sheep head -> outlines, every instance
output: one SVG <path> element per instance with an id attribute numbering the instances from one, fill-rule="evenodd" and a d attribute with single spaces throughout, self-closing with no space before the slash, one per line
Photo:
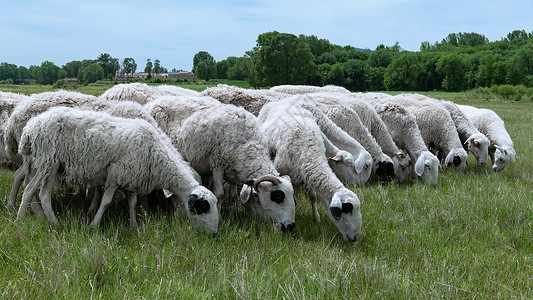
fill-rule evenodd
<path id="1" fill-rule="evenodd" d="M 445 165 L 446 167 L 451 168 L 457 171 L 457 172 L 461 172 L 464 171 L 468 157 L 468 155 L 464 149 L 460 148 L 453 148 L 448 154 L 445 159 Z"/>
<path id="2" fill-rule="evenodd" d="M 396 177 L 397 182 L 402 183 L 406 182 L 408 179 L 411 172 L 412 167 L 411 164 L 411 159 L 409 155 L 402 151 L 399 151 L 392 156 L 392 162 L 393 160 L 395 179 Z"/>
<path id="3" fill-rule="evenodd" d="M 427 184 L 435 185 L 437 184 L 439 165 L 439 161 L 437 157 L 428 151 L 424 151 L 419 157 L 414 167 L 414 171 L 417 176 L 421 177 L 422 181 Z"/>
<path id="4" fill-rule="evenodd" d="M 190 193 L 186 208 L 188 217 L 196 221 L 196 227 L 201 230 L 213 233 L 217 232 L 219 217 L 217 206 L 217 200 L 214 194 L 206 188 L 202 186 L 196 186 Z"/>
<path id="5" fill-rule="evenodd" d="M 484 167 L 487 165 L 488 157 L 488 149 L 490 142 L 484 134 L 480 133 L 477 133 L 470 136 L 464 143 L 469 151 L 473 154 L 476 159 L 479 166 Z"/>
<path id="6" fill-rule="evenodd" d="M 360 211 L 360 202 L 356 194 L 346 188 L 342 188 L 334 193 L 328 209 L 328 214 L 330 218 L 341 233 L 345 241 L 354 242 L 360 236 L 361 230 L 362 219 Z"/>
<path id="7" fill-rule="evenodd" d="M 372 156 L 366 151 L 361 152 L 356 159 L 347 151 L 339 150 L 335 156 L 328 158 L 328 162 L 333 171 L 342 181 L 355 185 L 362 185 L 369 179 L 372 169 Z"/>
<path id="8" fill-rule="evenodd" d="M 280 230 L 284 232 L 292 230 L 295 225 L 295 209 L 294 190 L 289 176 L 284 176 L 266 175 L 254 180 L 249 180 L 243 181 L 244 185 L 241 191 L 241 203 L 253 214 L 261 217 L 270 216 L 275 222 L 279 224 Z"/>
<path id="9" fill-rule="evenodd" d="M 501 146 L 495 145 L 496 150 L 495 150 L 494 154 L 493 165 L 492 167 L 493 171 L 498 172 L 504 169 L 510 164 L 516 161 L 516 153 L 515 149 L 511 146 Z"/>

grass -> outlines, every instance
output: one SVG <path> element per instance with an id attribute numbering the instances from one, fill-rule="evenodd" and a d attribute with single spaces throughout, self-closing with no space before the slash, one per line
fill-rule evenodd
<path id="1" fill-rule="evenodd" d="M 126 210 L 117 204 L 106 212 L 101 228 L 92 231 L 87 225 L 92 217 L 85 213 L 88 204 L 73 196 L 60 196 L 53 201 L 61 225 L 55 226 L 31 214 L 19 221 L 4 209 L 0 210 L 0 298 L 115 298 L 256 299 L 296 298 L 300 299 L 449 298 L 533 298 L 533 148 L 532 143 L 533 103 L 472 100 L 459 99 L 461 95 L 441 93 L 438 98 L 453 98 L 456 102 L 494 109 L 504 120 L 518 152 L 518 160 L 500 173 L 475 166 L 472 156 L 464 174 L 441 171 L 438 184 L 435 188 L 415 181 L 399 186 L 394 184 L 380 185 L 373 183 L 353 188 L 360 198 L 363 217 L 362 237 L 355 243 L 346 243 L 321 207 L 322 223 L 313 223 L 309 201 L 305 192 L 297 189 L 297 226 L 291 233 L 283 234 L 271 223 L 258 222 L 239 209 L 235 218 L 222 219 L 216 237 L 197 232 L 189 221 L 166 211 L 150 211 L 139 209 L 138 228 L 129 230 Z M 12 173 L 4 171 L 0 183 L 0 197 L 6 200 L 12 181 Z"/>

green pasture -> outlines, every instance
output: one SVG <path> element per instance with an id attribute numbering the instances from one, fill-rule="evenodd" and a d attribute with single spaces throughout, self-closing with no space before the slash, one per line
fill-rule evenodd
<path id="1" fill-rule="evenodd" d="M 254 220 L 240 209 L 233 216 L 222 219 L 216 237 L 196 231 L 188 220 L 166 209 L 138 209 L 138 229 L 129 229 L 126 209 L 116 203 L 106 213 L 101 227 L 93 231 L 87 226 L 93 216 L 86 213 L 89 203 L 68 191 L 60 191 L 52 203 L 61 225 L 55 226 L 30 213 L 22 221 L 2 207 L 0 215 L 0 299 L 79 299 L 355 299 L 456 298 L 479 299 L 507 298 L 533 299 L 533 142 L 533 103 L 516 101 L 507 102 L 472 99 L 466 94 L 435 93 L 431 96 L 495 110 L 505 121 L 518 155 L 517 161 L 502 172 L 496 173 L 487 168 L 476 167 L 472 155 L 464 173 L 442 171 L 436 188 L 413 180 L 405 185 L 369 183 L 361 187 L 351 187 L 360 198 L 363 218 L 362 237 L 355 243 L 346 243 L 321 207 L 322 223 L 314 223 L 307 194 L 302 189 L 297 189 L 296 227 L 291 233 L 281 233 L 273 223 Z M 11 172 L 3 171 L 0 182 L 0 196 L 5 204 L 14 177 Z M 91 88 L 80 92 L 99 94 L 106 89 Z M 10 90 L 33 94 L 34 90 Z"/>

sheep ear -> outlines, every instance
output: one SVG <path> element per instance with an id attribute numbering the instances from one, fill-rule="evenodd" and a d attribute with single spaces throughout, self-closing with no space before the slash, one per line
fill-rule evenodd
<path id="1" fill-rule="evenodd" d="M 357 173 L 361 173 L 365 166 L 364 156 L 363 155 L 359 155 L 358 159 L 355 161 L 354 166 L 355 164 L 355 169 Z"/>
<path id="2" fill-rule="evenodd" d="M 493 146 L 498 150 L 502 151 L 503 152 L 504 151 L 503 147 L 496 145 Z"/>
<path id="3" fill-rule="evenodd" d="M 416 176 L 421 176 L 423 174 L 425 166 L 425 161 L 424 157 L 421 156 L 417 161 L 414 168 Z"/>
<path id="4" fill-rule="evenodd" d="M 454 156 L 453 157 L 452 153 L 450 153 L 446 156 L 445 161 L 445 166 L 451 166 L 453 162 Z"/>
<path id="5" fill-rule="evenodd" d="M 250 186 L 243 186 L 240 196 L 240 200 L 243 205 L 247 203 L 250 199 L 252 195 L 253 191 L 253 188 Z"/>
<path id="6" fill-rule="evenodd" d="M 330 207 L 330 212 L 334 219 L 338 221 L 342 216 L 342 209 L 339 207 Z"/>
<path id="7" fill-rule="evenodd" d="M 464 143 L 464 145 L 465 145 L 469 144 L 473 137 L 472 136 L 468 138 Z"/>

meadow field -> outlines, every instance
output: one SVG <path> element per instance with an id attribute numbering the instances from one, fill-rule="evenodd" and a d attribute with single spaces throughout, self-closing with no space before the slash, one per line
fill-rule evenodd
<path id="1" fill-rule="evenodd" d="M 322 223 L 313 222 L 310 203 L 305 191 L 297 188 L 296 227 L 291 233 L 281 233 L 273 223 L 254 220 L 240 208 L 234 216 L 221 219 L 217 236 L 198 232 L 188 220 L 167 210 L 138 210 L 138 229 L 129 229 L 126 209 L 114 204 L 106 213 L 101 227 L 94 231 L 87 226 L 92 217 L 86 213 L 88 205 L 79 197 L 61 190 L 52 204 L 61 224 L 56 226 L 31 214 L 19 221 L 1 205 L 0 214 L 0 299 L 44 299 L 49 298 L 72 299 L 169 299 L 327 299 L 426 298 L 471 299 L 503 298 L 533 299 L 533 102 L 509 102 L 473 99 L 464 93 L 429 93 L 433 97 L 450 99 L 458 103 L 493 109 L 502 117 L 513 140 L 518 157 L 516 162 L 499 173 L 476 166 L 472 154 L 464 174 L 442 170 L 436 187 L 414 181 L 401 185 L 370 182 L 361 187 L 351 187 L 360 198 L 363 221 L 362 234 L 356 243 L 346 243 L 321 206 Z M 3 171 L 0 180 L 0 196 L 4 205 L 14 179 L 11 172 Z"/>

